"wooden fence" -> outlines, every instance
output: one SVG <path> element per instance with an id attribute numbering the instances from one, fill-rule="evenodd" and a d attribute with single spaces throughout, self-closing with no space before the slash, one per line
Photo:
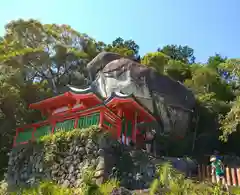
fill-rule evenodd
<path id="1" fill-rule="evenodd" d="M 226 167 L 225 170 L 225 177 L 228 185 L 231 186 L 240 186 L 240 168 L 232 168 Z M 201 165 L 199 165 L 198 168 L 198 180 L 201 181 L 206 181 L 206 180 L 210 181 L 214 183 L 216 182 L 216 177 L 214 174 L 212 177 L 211 172 L 211 166 Z"/>

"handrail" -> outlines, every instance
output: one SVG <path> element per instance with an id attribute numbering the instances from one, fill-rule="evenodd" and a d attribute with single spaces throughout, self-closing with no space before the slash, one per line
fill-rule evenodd
<path id="1" fill-rule="evenodd" d="M 65 121 L 73 119 L 75 120 L 74 125 L 75 127 L 77 123 L 77 122 L 80 118 L 102 112 L 105 115 L 104 120 L 109 122 L 112 126 L 111 129 L 109 126 L 102 124 L 105 128 L 110 130 L 111 132 L 113 128 L 114 129 L 118 129 L 118 123 L 121 118 L 120 118 L 115 114 L 112 116 L 110 115 L 114 113 L 111 113 L 103 104 L 102 106 L 92 107 L 94 108 L 82 110 L 78 112 L 73 113 L 71 112 L 66 115 L 67 114 L 63 115 L 53 116 L 47 120 L 36 123 L 26 125 L 22 127 L 17 128 L 15 137 L 14 138 L 14 142 L 13 146 L 25 144 L 35 140 L 35 135 L 36 129 L 44 126 L 49 125 L 51 129 L 51 132 L 53 135 L 56 123 Z M 16 143 L 19 133 L 24 132 L 25 129 L 30 129 L 28 128 L 33 128 L 32 133 L 32 139 L 25 142 L 25 141 L 20 143 Z"/>
<path id="2" fill-rule="evenodd" d="M 228 185 L 231 186 L 240 186 L 240 168 L 238 167 L 234 168 L 226 167 L 225 170 L 225 177 Z M 198 166 L 198 174 L 197 176 L 199 181 L 203 181 L 207 180 L 212 182 L 213 183 L 217 182 L 216 181 L 216 177 L 215 175 L 211 175 L 211 166 L 202 164 Z"/>
<path id="3" fill-rule="evenodd" d="M 49 120 L 44 121 L 40 123 L 30 124 L 20 128 L 17 128 L 15 137 L 14 138 L 14 142 L 13 146 L 19 145 L 26 144 L 30 141 L 36 140 L 35 139 L 34 134 L 35 136 L 36 129 L 44 126 L 49 125 L 51 129 L 55 128 L 55 124 L 58 122 L 61 122 L 66 121 L 71 119 L 75 119 L 75 120 L 86 116 L 96 114 L 98 110 L 93 109 L 95 110 L 89 110 L 88 112 L 84 112 L 69 116 L 65 116 L 60 118 L 57 118 Z M 17 143 L 16 142 L 19 135 L 19 133 L 25 132 L 23 131 L 26 129 L 30 129 L 30 128 L 34 129 L 31 131 L 33 136 L 31 140 L 25 142 Z M 51 131 L 52 133 L 54 132 L 52 131 Z"/>

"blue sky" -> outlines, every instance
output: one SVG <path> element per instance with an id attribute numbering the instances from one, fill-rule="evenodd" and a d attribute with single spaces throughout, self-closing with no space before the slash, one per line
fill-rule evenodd
<path id="1" fill-rule="evenodd" d="M 121 37 L 125 39 L 134 39 L 140 46 L 140 54 L 142 55 L 148 52 L 157 50 L 157 48 L 167 44 L 175 44 L 188 45 L 194 49 L 198 61 L 205 62 L 209 55 L 214 55 L 215 52 L 233 58 L 239 57 L 240 35 L 240 0 L 61 0 L 43 0 L 39 1 L 33 0 L 7 0 L 0 3 L 0 35 L 4 34 L 4 25 L 9 21 L 20 18 L 32 18 L 37 19 L 44 23 L 49 23 L 68 24 L 80 32 L 85 33 L 94 38 L 109 43 L 117 37 Z"/>

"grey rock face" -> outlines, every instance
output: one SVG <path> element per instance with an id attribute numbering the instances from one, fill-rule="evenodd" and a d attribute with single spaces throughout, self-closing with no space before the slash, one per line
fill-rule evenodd
<path id="1" fill-rule="evenodd" d="M 102 97 L 109 97 L 112 92 L 120 92 L 126 94 L 133 94 L 139 102 L 151 111 L 159 120 L 159 129 L 165 133 L 172 133 L 178 136 L 184 136 L 188 127 L 191 117 L 191 111 L 195 105 L 195 99 L 193 93 L 180 83 L 164 75 L 160 75 L 152 69 L 126 58 L 124 58 L 117 54 L 106 52 L 102 52 L 91 61 L 88 65 L 88 69 L 92 85 Z"/>
<path id="2" fill-rule="evenodd" d="M 122 186 L 132 189 L 143 187 L 151 182 L 155 173 L 155 167 L 149 160 L 147 155 L 141 151 L 133 151 L 129 148 L 115 141 L 113 145 L 109 144 L 108 148 L 101 148 L 97 142 L 89 139 L 90 140 L 83 140 L 80 142 L 73 142 L 69 143 L 69 148 L 63 152 L 58 152 L 51 161 L 46 161 L 46 152 L 43 145 L 30 144 L 26 145 L 22 148 L 15 148 L 11 153 L 9 163 L 7 178 L 7 182 L 10 189 L 15 189 L 18 187 L 23 187 L 36 185 L 39 181 L 46 180 L 51 180 L 66 187 L 76 188 L 80 187 L 86 170 L 91 167 L 94 172 L 94 178 L 93 179 L 98 185 L 110 178 L 116 178 L 120 180 Z M 113 143 L 113 141 L 109 141 L 110 138 L 106 138 L 106 142 Z M 85 151 L 88 147 L 89 153 L 80 151 Z M 117 153 L 116 151 L 122 151 Z"/>

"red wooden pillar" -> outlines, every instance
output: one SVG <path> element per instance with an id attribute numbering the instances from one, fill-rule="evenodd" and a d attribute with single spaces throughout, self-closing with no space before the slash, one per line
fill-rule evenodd
<path id="1" fill-rule="evenodd" d="M 117 115 L 119 116 L 121 120 L 118 122 L 120 123 L 117 129 L 117 138 L 120 139 L 118 138 L 122 139 L 121 136 L 122 124 L 122 120 L 123 112 L 121 108 L 119 108 Z"/>
<path id="2" fill-rule="evenodd" d="M 54 134 L 56 123 L 57 122 L 52 122 L 54 123 L 50 123 L 52 130 L 51 128 L 51 133 Z"/>
<path id="3" fill-rule="evenodd" d="M 104 110 L 102 110 L 101 109 L 100 114 L 99 127 L 102 128 L 103 127 L 104 117 Z"/>
<path id="4" fill-rule="evenodd" d="M 35 141 L 34 133 L 35 134 L 37 128 L 35 126 L 32 132 L 32 141 Z"/>
<path id="5" fill-rule="evenodd" d="M 17 144 L 16 141 L 19 133 L 19 129 L 17 127 L 16 132 L 16 134 L 14 138 L 13 145 L 14 148 Z"/>
<path id="6" fill-rule="evenodd" d="M 133 126 L 134 128 L 133 129 L 132 136 L 132 140 L 135 144 L 136 143 L 136 139 L 137 125 L 137 120 L 138 114 L 136 111 L 134 114 Z"/>
<path id="7" fill-rule="evenodd" d="M 79 117 L 77 116 L 75 119 L 74 124 L 74 128 L 77 128 L 78 124 Z"/>
<path id="8" fill-rule="evenodd" d="M 128 121 L 126 117 L 125 118 L 125 124 L 123 125 L 125 125 L 124 138 L 124 143 L 126 146 L 127 140 L 127 132 L 128 128 L 127 130 L 128 126 L 127 127 L 128 122 L 126 121 Z"/>
<path id="9" fill-rule="evenodd" d="M 117 118 L 116 121 L 116 126 L 117 124 L 116 130 L 117 130 L 116 134 L 116 138 L 118 141 L 121 137 L 122 121 L 121 120 Z"/>

